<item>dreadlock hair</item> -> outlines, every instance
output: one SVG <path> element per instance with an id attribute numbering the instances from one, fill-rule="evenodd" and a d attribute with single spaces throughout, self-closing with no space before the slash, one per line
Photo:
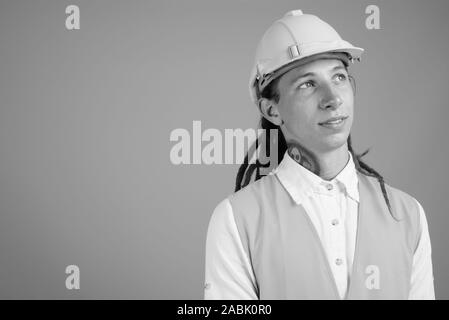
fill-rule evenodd
<path id="1" fill-rule="evenodd" d="M 357 171 L 367 176 L 373 177 L 377 179 L 380 185 L 382 193 L 390 213 L 395 220 L 398 220 L 393 214 L 387 193 L 383 176 L 360 159 L 365 156 L 369 151 L 369 149 L 360 154 L 356 154 L 352 146 L 351 139 L 351 135 L 349 135 L 347 141 L 348 150 L 351 154 Z M 256 171 L 254 181 L 256 181 L 263 177 L 260 173 L 260 167 L 269 167 L 269 164 L 261 164 L 257 158 L 256 162 L 251 164 L 248 163 L 250 155 L 248 151 L 245 157 L 243 164 L 239 167 L 236 179 L 235 192 L 236 192 L 248 185 L 251 181 L 252 176 Z M 259 126 L 266 131 L 265 148 L 266 154 L 271 156 L 270 143 L 270 129 L 277 129 L 278 134 L 277 149 L 279 160 L 281 162 L 288 147 L 287 146 L 286 140 L 279 126 L 275 125 L 264 117 L 262 115 L 259 124 Z M 270 83 L 258 96 L 277 102 L 279 102 L 280 97 L 277 87 L 280 78 L 277 78 Z M 257 137 L 255 144 L 255 153 L 259 147 L 259 140 Z M 349 77 L 355 89 L 355 79 L 350 75 Z"/>

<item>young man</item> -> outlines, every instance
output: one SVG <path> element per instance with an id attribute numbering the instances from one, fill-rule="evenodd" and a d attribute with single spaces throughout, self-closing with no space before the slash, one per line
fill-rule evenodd
<path id="1" fill-rule="evenodd" d="M 236 192 L 218 204 L 210 220 L 206 244 L 205 299 L 434 299 L 431 247 L 425 214 L 420 204 L 408 194 L 385 184 L 381 175 L 367 165 L 352 150 L 350 135 L 354 111 L 354 86 L 347 69 L 350 62 L 360 59 L 363 49 L 355 47 L 343 40 L 332 27 L 317 17 L 297 10 L 288 13 L 269 28 L 258 46 L 255 64 L 250 81 L 251 96 L 259 108 L 262 118 L 262 128 L 279 128 L 278 152 L 281 162 L 273 172 L 263 178 L 256 174 L 256 181 L 249 184 L 255 165 L 244 164 L 239 171 Z"/>

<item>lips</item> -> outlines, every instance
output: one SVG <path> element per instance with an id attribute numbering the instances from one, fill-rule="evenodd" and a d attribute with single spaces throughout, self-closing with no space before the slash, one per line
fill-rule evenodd
<path id="1" fill-rule="evenodd" d="M 339 117 L 334 117 L 330 118 L 323 122 L 318 123 L 318 124 L 323 126 L 336 125 L 340 124 L 349 117 L 347 116 L 337 116 Z"/>

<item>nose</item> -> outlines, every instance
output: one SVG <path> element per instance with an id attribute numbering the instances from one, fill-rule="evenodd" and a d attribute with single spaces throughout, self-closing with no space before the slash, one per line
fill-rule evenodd
<path id="1" fill-rule="evenodd" d="M 330 85 L 327 85 L 322 88 L 323 94 L 319 104 L 320 108 L 324 110 L 328 109 L 333 110 L 337 109 L 343 102 L 343 101 L 340 96 Z"/>

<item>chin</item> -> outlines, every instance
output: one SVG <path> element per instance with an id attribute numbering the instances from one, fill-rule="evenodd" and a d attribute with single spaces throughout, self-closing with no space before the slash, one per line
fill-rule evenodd
<path id="1" fill-rule="evenodd" d="M 343 146 L 347 143 L 347 138 L 348 140 L 349 133 L 344 133 L 346 134 L 340 133 L 342 134 L 336 134 L 325 138 L 324 141 L 321 141 L 322 150 L 325 151 L 330 151 L 341 148 Z"/>

